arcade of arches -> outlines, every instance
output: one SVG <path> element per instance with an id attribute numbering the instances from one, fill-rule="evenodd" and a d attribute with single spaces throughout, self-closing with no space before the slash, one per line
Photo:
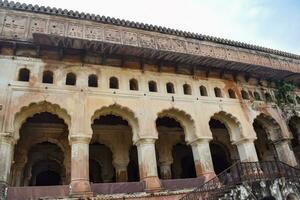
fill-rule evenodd
<path id="1" fill-rule="evenodd" d="M 235 141 L 233 135 L 241 131 L 239 123 L 235 118 L 228 114 L 220 113 L 213 115 L 208 122 L 213 139 L 205 138 L 187 142 L 187 136 L 192 130 L 186 127 L 192 120 L 183 115 L 179 117 L 171 111 L 157 117 L 155 124 L 159 139 L 149 138 L 134 140 L 134 129 L 136 125 L 133 119 L 122 116 L 122 112 L 110 110 L 96 113 L 91 122 L 92 137 L 69 137 L 70 128 L 64 119 L 50 110 L 36 113 L 26 118 L 20 127 L 19 133 L 20 137 L 15 144 L 13 138 L 5 134 L 1 135 L 0 151 L 1 157 L 6 158 L 0 161 L 2 181 L 7 181 L 13 186 L 71 185 L 71 190 L 74 194 L 90 191 L 90 182 L 95 183 L 130 182 L 143 181 L 146 189 L 156 189 L 161 187 L 159 179 L 175 179 L 194 178 L 204 176 L 208 179 L 213 177 L 227 168 L 237 160 L 245 161 L 270 160 L 277 158 L 282 161 L 292 165 L 296 165 L 296 159 L 300 164 L 300 145 L 299 141 L 300 127 L 300 118 L 296 116 L 291 117 L 288 123 L 289 129 L 293 135 L 293 140 L 282 139 L 281 129 L 278 123 L 268 115 L 260 114 L 254 120 L 252 124 L 258 138 L 254 141 L 250 139 Z"/>

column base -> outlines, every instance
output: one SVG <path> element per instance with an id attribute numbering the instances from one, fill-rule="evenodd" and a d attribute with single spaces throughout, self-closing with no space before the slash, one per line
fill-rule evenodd
<path id="1" fill-rule="evenodd" d="M 77 180 L 75 181 L 71 181 L 70 188 L 70 196 L 75 197 L 79 197 L 86 196 L 84 197 L 90 196 L 88 197 L 93 196 L 93 194 L 91 190 L 90 182 L 89 181 Z"/>
<path id="2" fill-rule="evenodd" d="M 206 182 L 216 177 L 216 176 L 215 172 L 206 172 L 201 174 L 197 177 L 204 177 L 205 181 Z"/>
<path id="3" fill-rule="evenodd" d="M 158 177 L 154 176 L 152 177 L 146 177 L 141 180 L 143 182 L 144 186 L 144 190 L 147 192 L 154 192 L 162 190 L 161 182 L 160 181 Z"/>

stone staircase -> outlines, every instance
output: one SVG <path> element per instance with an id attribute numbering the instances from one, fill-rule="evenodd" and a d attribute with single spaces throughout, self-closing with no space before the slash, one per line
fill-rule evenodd
<path id="1" fill-rule="evenodd" d="M 300 170 L 296 168 L 279 161 L 268 161 L 266 162 L 237 162 L 209 181 L 200 186 L 193 191 L 185 195 L 181 200 L 212 200 L 219 199 L 217 200 L 248 199 L 273 199 L 271 198 L 280 199 L 287 199 L 288 195 L 292 194 L 300 200 Z"/>

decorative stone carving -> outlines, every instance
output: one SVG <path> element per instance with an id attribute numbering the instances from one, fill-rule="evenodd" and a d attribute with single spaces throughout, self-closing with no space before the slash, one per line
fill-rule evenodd
<path id="1" fill-rule="evenodd" d="M 164 38 L 160 37 L 158 38 L 157 39 L 157 43 L 158 49 L 163 50 L 172 50 L 173 48 L 172 49 L 172 44 L 171 44 L 169 39 L 168 38 Z"/>
<path id="2" fill-rule="evenodd" d="M 66 27 L 65 23 L 58 21 L 56 21 L 52 20 L 54 21 L 50 21 L 49 25 L 49 29 L 48 30 L 49 34 L 50 34 L 56 35 L 63 36 L 65 32 L 65 27 Z"/>
<path id="3" fill-rule="evenodd" d="M 31 38 L 32 38 L 32 34 L 35 33 L 46 33 L 46 30 L 47 20 L 38 18 L 33 18 L 32 20 L 31 18 L 30 24 L 30 28 L 28 37 Z"/>
<path id="4" fill-rule="evenodd" d="M 182 52 L 180 53 L 185 53 L 186 51 L 186 45 L 185 41 L 181 40 L 173 39 L 170 40 L 172 47 L 173 45 L 173 51 Z"/>
<path id="5" fill-rule="evenodd" d="M 4 19 L 4 24 L 3 26 L 2 35 L 9 38 L 19 39 L 23 39 L 25 36 L 27 22 L 28 18 L 24 16 L 8 15 L 6 15 Z"/>
<path id="6" fill-rule="evenodd" d="M 226 59 L 227 55 L 226 57 L 226 50 L 224 48 L 220 48 L 216 47 L 218 48 L 214 48 L 215 57 L 223 59 Z"/>
<path id="7" fill-rule="evenodd" d="M 103 39 L 103 29 L 99 27 L 87 26 L 85 28 L 85 38 L 87 39 L 94 40 L 98 40 L 102 41 Z"/>
<path id="8" fill-rule="evenodd" d="M 141 47 L 150 48 L 156 49 L 156 43 L 154 37 L 150 36 L 151 35 L 140 34 L 139 36 L 140 42 L 139 40 L 140 44 Z"/>
<path id="9" fill-rule="evenodd" d="M 121 41 L 121 36 L 120 31 L 113 29 L 105 29 L 104 32 L 104 40 L 110 42 L 120 43 Z"/>
<path id="10" fill-rule="evenodd" d="M 78 38 L 82 38 L 83 36 L 83 26 L 81 25 L 74 24 L 70 23 L 68 26 L 68 31 L 67 36 L 75 37 Z"/>
<path id="11" fill-rule="evenodd" d="M 200 47 L 198 43 L 188 42 L 187 43 L 187 49 L 188 53 L 195 54 L 199 54 L 200 52 Z"/>
<path id="12" fill-rule="evenodd" d="M 138 46 L 138 37 L 137 33 L 129 32 L 123 32 L 123 44 L 128 45 Z"/>

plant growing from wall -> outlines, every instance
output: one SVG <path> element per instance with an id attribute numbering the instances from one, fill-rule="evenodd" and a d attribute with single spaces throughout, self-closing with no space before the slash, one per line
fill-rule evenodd
<path id="1" fill-rule="evenodd" d="M 277 90 L 275 94 L 276 96 L 278 106 L 281 107 L 287 105 L 294 104 L 294 101 L 291 95 L 290 94 L 296 87 L 293 83 L 280 80 L 282 81 L 276 81 L 276 86 Z"/>

